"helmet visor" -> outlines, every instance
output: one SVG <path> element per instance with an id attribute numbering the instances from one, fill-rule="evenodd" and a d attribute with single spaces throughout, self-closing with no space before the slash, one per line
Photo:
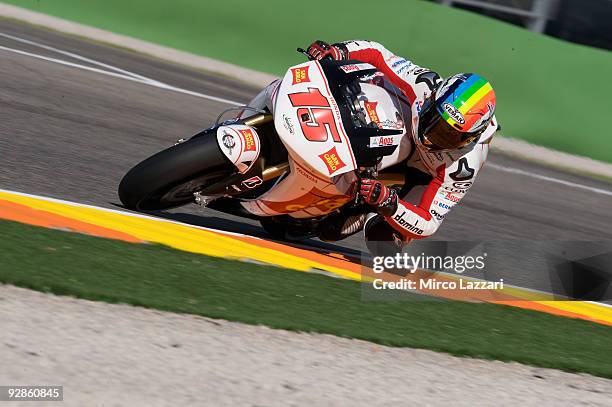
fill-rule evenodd
<path id="1" fill-rule="evenodd" d="M 418 137 L 421 144 L 430 150 L 435 151 L 442 151 L 455 150 L 463 147 L 473 141 L 480 133 L 472 133 L 462 132 L 454 128 L 444 120 L 442 118 L 433 105 L 420 117 Z"/>

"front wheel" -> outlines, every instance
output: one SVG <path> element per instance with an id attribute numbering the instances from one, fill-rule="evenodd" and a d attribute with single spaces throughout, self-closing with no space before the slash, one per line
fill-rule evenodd
<path id="1" fill-rule="evenodd" d="M 214 134 L 210 134 L 194 138 L 160 152 L 143 161 L 131 169 L 123 178 L 119 186 L 118 193 L 121 201 L 126 208 L 141 211 L 161 210 L 184 205 L 194 201 L 193 194 L 227 177 L 233 173 L 235 169 L 220 149 Z"/>

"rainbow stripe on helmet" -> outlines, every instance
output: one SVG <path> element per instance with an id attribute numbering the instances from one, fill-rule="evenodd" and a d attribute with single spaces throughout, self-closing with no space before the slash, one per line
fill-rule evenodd
<path id="1" fill-rule="evenodd" d="M 476 74 L 460 74 L 448 78 L 442 85 L 436 97 L 436 108 L 446 122 L 453 127 L 463 132 L 475 132 L 480 130 L 487 125 L 494 113 L 496 102 L 495 94 L 490 83 L 487 80 Z"/>

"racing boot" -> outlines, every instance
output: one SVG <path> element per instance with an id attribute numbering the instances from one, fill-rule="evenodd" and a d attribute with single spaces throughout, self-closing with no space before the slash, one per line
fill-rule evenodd
<path id="1" fill-rule="evenodd" d="M 404 240 L 401 234 L 394 229 L 380 214 L 369 213 L 364 223 L 364 236 L 367 248 L 373 256 L 394 256 L 398 253 L 401 253 L 404 246 L 409 243 L 411 239 Z"/>

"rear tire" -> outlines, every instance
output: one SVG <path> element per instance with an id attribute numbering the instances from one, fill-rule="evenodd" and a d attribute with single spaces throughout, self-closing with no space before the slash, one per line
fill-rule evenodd
<path id="1" fill-rule="evenodd" d="M 193 202 L 193 193 L 225 178 L 234 172 L 234 167 L 220 149 L 215 134 L 213 133 L 191 139 L 162 151 L 141 162 L 130 170 L 123 178 L 118 189 L 119 198 L 126 208 L 141 211 L 161 210 L 184 205 Z"/>
<path id="2" fill-rule="evenodd" d="M 286 215 L 279 215 L 281 216 L 261 217 L 260 219 L 260 223 L 264 230 L 272 237 L 278 240 L 303 240 L 316 236 L 316 227 L 317 223 L 309 220 L 301 220 L 294 219 Z"/>

